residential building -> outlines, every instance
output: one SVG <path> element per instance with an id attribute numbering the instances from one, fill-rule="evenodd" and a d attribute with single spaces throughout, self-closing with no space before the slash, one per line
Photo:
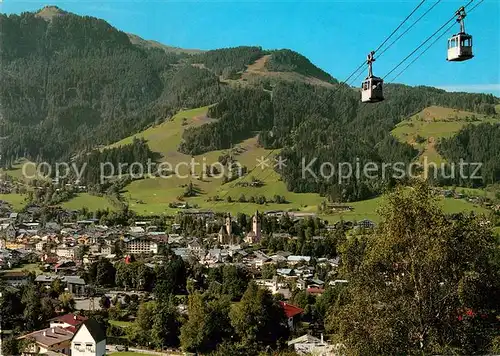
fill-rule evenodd
<path id="1" fill-rule="evenodd" d="M 105 255 L 110 255 L 112 252 L 112 247 L 110 245 L 106 245 L 101 247 L 101 251 L 100 252 Z"/>
<path id="2" fill-rule="evenodd" d="M 13 287 L 17 287 L 24 284 L 28 282 L 29 278 L 29 273 L 21 271 L 6 271 L 1 274 L 0 275 L 0 279 L 6 282 L 6 284 Z"/>
<path id="3" fill-rule="evenodd" d="M 280 303 L 284 310 L 284 312 L 287 318 L 287 323 L 290 330 L 294 329 L 296 324 L 300 321 L 300 317 L 304 310 L 298 307 L 291 304 L 285 303 L 287 302 L 280 301 Z"/>
<path id="4" fill-rule="evenodd" d="M 79 326 L 71 341 L 71 356 L 104 356 L 106 353 L 106 336 L 104 331 L 98 322 L 93 319 L 88 319 Z"/>
<path id="5" fill-rule="evenodd" d="M 309 262 L 311 258 L 310 256 L 300 256 L 290 255 L 292 256 L 288 256 L 287 260 L 289 264 L 295 264 L 302 261 L 305 262 L 309 263 Z"/>
<path id="6" fill-rule="evenodd" d="M 59 327 L 52 327 L 33 332 L 19 337 L 18 340 L 29 340 L 33 341 L 29 343 L 23 351 L 23 355 L 42 354 L 46 354 L 51 351 L 69 355 L 71 346 L 71 340 L 74 334 L 72 331 Z"/>
<path id="7" fill-rule="evenodd" d="M 145 229 L 143 227 L 139 226 L 131 226 L 130 229 L 131 233 L 136 234 L 141 234 L 145 233 Z"/>
<path id="8" fill-rule="evenodd" d="M 39 275 L 35 278 L 35 282 L 47 286 L 51 286 L 55 279 L 59 279 L 64 286 L 67 290 L 69 292 L 76 296 L 86 296 L 87 292 L 86 284 L 84 280 L 77 276 L 63 276 L 43 275 Z"/>
<path id="9" fill-rule="evenodd" d="M 73 259 L 75 256 L 75 248 L 73 247 L 69 247 L 63 244 L 58 246 L 55 252 L 57 256 L 62 257 L 60 258 Z"/>
<path id="10" fill-rule="evenodd" d="M 46 244 L 46 242 L 42 241 L 40 241 L 36 243 L 35 247 L 36 251 L 41 251 L 39 252 L 43 251 Z"/>
<path id="11" fill-rule="evenodd" d="M 45 354 L 59 354 L 75 356 L 103 356 L 106 352 L 106 339 L 104 331 L 96 320 L 73 314 L 68 314 L 50 319 L 50 327 L 29 333 L 18 338 L 18 340 L 30 340 L 29 344 L 25 346 L 22 355 Z"/>
<path id="12" fill-rule="evenodd" d="M 375 223 L 370 220 L 366 219 L 359 221 L 357 225 L 358 228 L 369 229 L 374 228 L 376 226 Z"/>
<path id="13" fill-rule="evenodd" d="M 147 254 L 151 253 L 156 254 L 158 253 L 158 244 L 150 239 L 143 237 L 139 237 L 129 240 L 125 241 L 125 249 L 127 254 Z"/>

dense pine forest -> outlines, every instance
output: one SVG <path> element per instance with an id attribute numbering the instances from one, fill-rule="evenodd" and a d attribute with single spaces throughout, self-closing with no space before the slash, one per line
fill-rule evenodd
<path id="1" fill-rule="evenodd" d="M 482 164 L 480 174 L 481 180 L 475 184 L 492 184 L 500 181 L 500 124 L 481 124 L 479 125 L 469 125 L 464 128 L 455 136 L 441 141 L 438 148 L 441 154 L 450 162 L 459 162 L 461 159 L 467 162 L 477 162 Z M 453 182 L 456 184 L 462 184 L 465 182 Z"/>
<path id="2" fill-rule="evenodd" d="M 332 76 L 321 69 L 315 66 L 304 56 L 296 52 L 287 49 L 272 51 L 270 59 L 266 64 L 266 68 L 270 71 L 283 72 L 296 72 L 304 75 L 314 77 L 329 82 L 333 83 L 337 82 Z"/>
<path id="3" fill-rule="evenodd" d="M 266 148 L 279 149 L 289 163 L 281 173 L 288 189 L 297 192 L 318 192 L 343 201 L 363 199 L 378 194 L 387 186 L 393 183 L 389 180 L 351 180 L 342 183 L 336 179 L 301 178 L 301 161 L 317 157 L 317 162 L 311 165 L 311 170 L 318 173 L 321 162 L 405 162 L 413 161 L 418 153 L 412 146 L 395 140 L 390 134 L 395 125 L 405 118 L 431 105 L 437 105 L 494 116 L 498 97 L 482 94 L 450 93 L 434 88 L 387 84 L 385 88 L 387 100 L 376 105 L 360 104 L 358 90 L 342 84 L 301 55 L 290 50 L 266 51 L 259 47 L 239 47 L 214 50 L 191 55 L 173 53 L 158 48 L 133 45 L 127 35 L 100 19 L 79 16 L 56 9 L 56 15 L 46 18 L 30 12 L 19 15 L 0 15 L 1 63 L 0 72 L 3 82 L 0 91 L 1 113 L 0 129 L 2 165 L 7 167 L 19 157 L 52 162 L 76 157 L 168 119 L 180 109 L 214 104 L 208 112 L 215 122 L 186 130 L 179 151 L 195 155 L 219 149 L 226 149 L 243 140 L 258 135 L 260 144 Z M 488 177 L 484 184 L 498 181 L 498 129 L 480 126 L 465 129 L 455 138 L 444 141 L 439 147 L 445 157 L 455 160 L 460 158 L 484 161 Z M 275 72 L 295 72 L 323 82 L 329 85 L 315 85 L 273 77 L 272 84 L 263 77 L 261 81 L 247 82 L 240 76 L 246 67 L 265 55 L 269 57 L 264 70 Z M 227 78 L 236 79 L 236 84 L 227 82 Z"/>
<path id="4" fill-rule="evenodd" d="M 0 89 L 1 115 L 2 156 L 7 161 L 20 157 L 50 161 L 67 158 L 71 155 L 98 145 L 112 142 L 138 131 L 156 120 L 164 120 L 183 107 L 205 105 L 216 101 L 219 88 L 217 77 L 207 70 L 178 64 L 182 56 L 156 49 L 147 50 L 131 44 L 128 36 L 112 27 L 105 21 L 90 17 L 82 17 L 60 11 L 49 20 L 32 13 L 24 13 L 20 15 L 0 15 L 1 43 L 2 47 L 0 73 L 2 84 Z"/>

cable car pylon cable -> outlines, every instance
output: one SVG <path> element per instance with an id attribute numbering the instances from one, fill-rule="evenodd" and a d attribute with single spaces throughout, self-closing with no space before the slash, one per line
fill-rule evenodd
<path id="1" fill-rule="evenodd" d="M 484 0 L 480 0 L 479 2 L 475 4 L 472 8 L 468 10 L 468 14 L 469 13 L 474 10 L 477 6 L 481 4 Z"/>
<path id="2" fill-rule="evenodd" d="M 424 17 L 438 5 L 442 0 L 438 0 L 428 9 L 415 21 L 403 32 L 382 51 L 379 53 L 378 58 L 379 58 L 389 49 L 402 37 L 407 33 Z"/>
<path id="3" fill-rule="evenodd" d="M 374 54 L 384 46 L 389 40 L 411 17 L 427 0 L 422 0 L 405 18 L 391 33 L 377 48 L 375 51 L 373 51 Z M 364 61 L 343 81 L 338 83 L 338 87 L 332 91 L 330 95 L 334 95 L 341 87 L 343 83 L 349 85 L 349 82 L 352 77 L 357 74 L 357 75 L 353 81 L 357 80 L 361 74 L 363 73 L 359 71 L 368 63 Z M 395 41 L 391 42 L 388 48 L 386 48 L 383 52 L 387 51 L 389 48 L 391 46 L 405 34 L 415 25 L 437 5 L 441 0 L 438 0 L 435 4 L 414 22 L 404 33 L 397 37 Z M 272 149 L 262 160 L 267 160 L 277 149 Z M 246 174 L 248 176 L 257 168 L 257 164 Z M 223 195 L 222 199 L 228 195 L 231 188 L 229 188 Z M 215 201 L 212 206 L 215 207 Z M 271 174 L 275 170 L 272 170 Z"/>
<path id="4" fill-rule="evenodd" d="M 389 81 L 393 82 L 417 60 L 429 49 L 438 41 L 445 35 L 447 34 L 449 30 L 455 26 L 455 24 L 452 24 L 428 46 L 416 57 L 406 66 L 394 77 Z"/>
<path id="5" fill-rule="evenodd" d="M 455 21 L 456 18 L 455 13 L 452 17 L 437 30 L 431 35 L 427 38 L 414 50 L 402 60 L 382 78 L 384 79 L 391 74 L 398 68 L 408 59 L 427 43 L 429 41 L 438 33 L 450 23 L 450 22 Z M 470 5 L 474 0 L 469 0 L 469 2 L 463 7 L 466 7 Z"/>
<path id="6" fill-rule="evenodd" d="M 395 76 L 389 81 L 393 82 L 402 74 L 414 63 L 425 53 L 438 41 L 450 31 L 455 25 L 455 23 L 453 23 L 440 35 L 416 57 L 406 66 Z M 481 0 L 473 6 L 469 11 L 468 9 L 468 13 L 472 12 L 477 6 L 481 4 L 484 0 Z"/>
<path id="7" fill-rule="evenodd" d="M 427 0 L 422 0 L 390 34 L 374 51 L 373 51 L 375 55 L 387 42 L 406 22 Z M 349 85 L 349 81 L 354 75 L 358 74 L 355 79 L 351 80 L 354 82 L 362 74 L 357 73 L 366 65 L 366 61 L 363 61 L 342 83 Z M 429 10 L 410 26 L 410 28 L 413 26 L 431 10 Z M 392 42 L 390 46 L 396 41 L 401 38 L 404 34 L 398 37 L 394 42 Z M 435 4 L 430 8 L 432 9 L 436 4 Z M 384 53 L 388 48 L 383 51 Z M 438 0 L 439 3 L 442 0 Z"/>
<path id="8" fill-rule="evenodd" d="M 397 26 L 395 30 L 392 31 L 392 32 L 374 51 L 376 54 L 383 46 L 404 24 L 425 2 L 427 0 L 422 0 L 404 20 Z"/>

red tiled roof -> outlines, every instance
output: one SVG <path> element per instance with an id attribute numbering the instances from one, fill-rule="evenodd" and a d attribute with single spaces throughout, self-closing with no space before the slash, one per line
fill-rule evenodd
<path id="1" fill-rule="evenodd" d="M 282 301 L 280 301 L 280 303 L 284 310 L 285 314 L 288 317 L 286 318 L 291 318 L 299 314 L 303 313 L 304 310 L 298 307 L 287 303 Z"/>
<path id="2" fill-rule="evenodd" d="M 73 333 L 73 334 L 76 333 L 77 327 L 75 326 L 71 326 L 64 328 L 64 329 L 69 331 Z"/>
<path id="3" fill-rule="evenodd" d="M 307 293 L 314 294 L 321 294 L 325 292 L 325 289 L 316 287 L 309 287 L 311 288 L 307 288 Z"/>
<path id="4" fill-rule="evenodd" d="M 46 258 L 45 257 L 44 262 L 47 264 L 54 264 L 58 262 L 59 260 L 59 258 L 58 257 L 50 256 Z"/>
<path id="5" fill-rule="evenodd" d="M 89 318 L 79 315 L 71 314 L 67 314 L 65 315 L 59 316 L 51 319 L 51 321 L 57 321 L 68 324 L 73 326 L 77 326 L 81 324 Z"/>

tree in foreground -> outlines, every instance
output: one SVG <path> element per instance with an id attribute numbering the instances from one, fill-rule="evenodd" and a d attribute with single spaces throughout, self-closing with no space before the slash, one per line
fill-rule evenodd
<path id="1" fill-rule="evenodd" d="M 372 237 L 350 237 L 343 247 L 344 270 L 349 279 L 348 298 L 330 309 L 328 327 L 338 341 L 344 344 L 352 355 L 430 354 L 472 354 L 485 353 L 493 349 L 494 337 L 498 332 L 500 325 L 499 247 L 489 227 L 484 220 L 471 214 L 458 214 L 451 216 L 444 214 L 432 192 L 423 182 L 412 188 L 400 188 L 388 196 L 386 206 L 381 210 L 382 222 Z"/>
<path id="2" fill-rule="evenodd" d="M 209 294 L 205 294 L 195 293 L 189 296 L 188 303 L 188 313 L 189 317 L 186 323 L 182 326 L 180 338 L 182 347 L 184 350 L 192 352 L 200 352 L 204 353 L 215 350 L 218 344 L 225 339 L 230 339 L 233 332 L 229 319 L 230 301 L 230 297 L 225 295 L 216 296 L 213 300 Z"/>
<path id="3" fill-rule="evenodd" d="M 179 334 L 180 324 L 178 312 L 174 300 L 175 296 L 171 296 L 167 302 L 164 301 L 155 303 L 152 329 L 152 340 L 156 347 L 162 349 L 166 347 L 177 347 L 179 343 Z"/>
<path id="4" fill-rule="evenodd" d="M 58 300 L 58 306 L 64 313 L 68 313 L 74 311 L 75 309 L 76 303 L 72 294 L 67 292 L 60 294 Z"/>
<path id="5" fill-rule="evenodd" d="M 254 282 L 251 281 L 240 302 L 232 306 L 230 313 L 231 323 L 236 333 L 244 345 L 256 345 L 261 348 L 269 346 L 271 347 L 280 346 L 281 341 L 285 340 L 288 335 L 288 331 L 284 311 L 279 302 L 275 300 L 269 291 L 258 287 Z"/>

